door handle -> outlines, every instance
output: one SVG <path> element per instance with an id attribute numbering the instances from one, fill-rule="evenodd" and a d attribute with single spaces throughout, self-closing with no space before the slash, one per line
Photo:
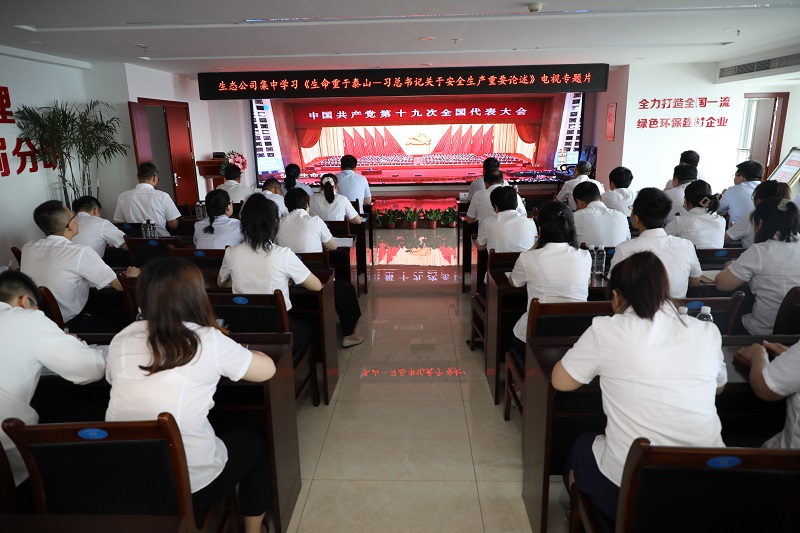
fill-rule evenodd
<path id="1" fill-rule="evenodd" d="M 178 187 L 178 181 L 180 178 L 181 177 L 176 174 L 178 173 L 173 173 L 173 178 L 174 186 L 177 187 Z"/>

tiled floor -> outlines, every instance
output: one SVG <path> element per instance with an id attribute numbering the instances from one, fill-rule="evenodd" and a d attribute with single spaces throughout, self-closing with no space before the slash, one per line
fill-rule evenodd
<path id="1" fill-rule="evenodd" d="M 298 407 L 303 487 L 288 532 L 531 532 L 521 496 L 522 463 L 521 422 L 517 412 L 509 423 L 502 420 L 502 406 L 493 405 L 483 373 L 483 352 L 465 347 L 469 332 L 469 297 L 460 293 L 458 280 L 415 284 L 412 276 L 406 286 L 387 281 L 375 272 L 369 294 L 360 297 L 363 316 L 358 332 L 367 339 L 362 345 L 339 352 L 341 378 L 330 406 L 313 407 L 307 394 Z M 568 500 L 559 481 L 551 483 L 550 532 L 567 531 L 562 517 Z M 390 241 L 394 232 L 409 230 L 386 230 L 381 237 Z"/>

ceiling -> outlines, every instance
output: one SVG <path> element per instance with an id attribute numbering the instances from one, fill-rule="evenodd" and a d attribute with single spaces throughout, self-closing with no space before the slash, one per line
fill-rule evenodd
<path id="1" fill-rule="evenodd" d="M 185 75 L 214 71 L 347 69 L 360 68 L 414 68 L 422 66 L 475 66 L 574 63 L 645 64 L 697 62 L 728 62 L 786 48 L 800 48 L 800 2 L 744 6 L 740 0 L 555 0 L 544 3 L 540 13 L 529 13 L 527 3 L 504 0 L 435 0 L 398 2 L 386 0 L 233 0 L 222 2 L 202 0 L 5 0 L 0 21 L 0 45 L 87 62 L 125 62 Z"/>

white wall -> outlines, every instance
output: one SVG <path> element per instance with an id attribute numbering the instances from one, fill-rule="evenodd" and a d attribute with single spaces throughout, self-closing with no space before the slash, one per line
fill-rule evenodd
<path id="1" fill-rule="evenodd" d="M 209 101 L 209 112 L 212 135 L 213 151 L 226 152 L 233 150 L 244 155 L 248 163 L 248 168 L 243 172 L 242 183 L 253 187 L 256 181 L 256 164 L 254 157 L 252 126 L 252 114 L 250 100 Z"/>
<path id="2" fill-rule="evenodd" d="M 623 157 L 623 149 L 626 138 L 626 120 L 627 112 L 629 68 L 626 66 L 609 71 L 609 80 L 607 92 L 601 93 L 596 93 L 595 106 L 593 111 L 592 130 L 590 134 L 591 143 L 583 143 L 598 146 L 598 155 L 596 167 L 596 178 L 607 186 L 609 172 L 619 166 L 624 166 Z M 616 123 L 613 141 L 605 141 L 607 105 L 617 103 L 616 114 Z M 632 188 L 639 188 L 639 180 L 635 178 Z"/>

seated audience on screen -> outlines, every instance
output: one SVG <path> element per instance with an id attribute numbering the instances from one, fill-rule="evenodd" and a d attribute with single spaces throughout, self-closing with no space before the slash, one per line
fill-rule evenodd
<path id="1" fill-rule="evenodd" d="M 613 247 L 631 238 L 629 225 L 627 216 L 617 210 L 611 209 L 605 205 L 601 198 L 600 191 L 596 185 L 590 181 L 584 181 L 573 188 L 572 196 L 578 209 L 573 213 L 575 225 L 577 242 L 596 246 Z"/>
<path id="2" fill-rule="evenodd" d="M 725 243 L 741 242 L 741 248 L 748 248 L 753 245 L 755 233 L 752 221 L 752 210 L 748 215 L 741 218 L 731 227 L 725 233 Z M 770 198 L 788 199 L 791 198 L 791 190 L 788 184 L 772 180 L 759 183 L 754 190 L 753 195 L 753 205 L 757 206 L 762 200 Z M 794 202 L 799 206 L 798 202 Z"/>
<path id="3" fill-rule="evenodd" d="M 490 194 L 490 200 L 496 214 L 485 219 L 483 224 L 479 225 L 476 247 L 479 250 L 494 250 L 499 253 L 512 252 L 520 252 L 529 250 L 534 246 L 537 235 L 537 228 L 533 221 L 517 212 L 518 202 L 518 195 L 512 187 L 495 187 Z"/>
<path id="4" fill-rule="evenodd" d="M 225 181 L 215 189 L 227 192 L 230 198 L 232 203 L 242 203 L 249 196 L 255 192 L 254 189 L 241 183 L 242 171 L 240 167 L 230 162 L 224 169 Z"/>
<path id="5" fill-rule="evenodd" d="M 107 245 L 116 248 L 128 249 L 124 239 L 125 234 L 109 221 L 101 217 L 101 205 L 97 199 L 92 196 L 82 196 L 72 201 L 72 211 L 77 215 L 78 227 L 78 234 L 73 237 L 72 242 L 91 247 L 102 258 L 105 253 Z"/>
<path id="6" fill-rule="evenodd" d="M 234 246 L 244 242 L 240 229 L 240 221 L 231 217 L 233 213 L 233 205 L 228 192 L 218 188 L 208 193 L 205 198 L 207 219 L 198 220 L 195 224 L 193 240 L 197 249 L 223 249 L 227 246 Z"/>
<path id="7" fill-rule="evenodd" d="M 568 204 L 572 211 L 576 210 L 577 206 L 572 195 L 573 189 L 580 183 L 587 181 L 594 183 L 598 188 L 602 195 L 605 191 L 603 184 L 589 177 L 592 170 L 592 164 L 587 161 L 579 161 L 573 171 L 573 178 L 564 183 L 556 198 L 557 200 Z"/>
<path id="8" fill-rule="evenodd" d="M 689 183 L 684 190 L 685 197 L 683 207 L 687 212 L 675 218 L 667 224 L 665 230 L 668 235 L 672 235 L 690 240 L 698 248 L 720 248 L 724 247 L 725 219 L 716 213 L 719 203 L 718 197 L 711 192 L 711 188 L 708 183 L 702 180 L 696 180 Z"/>
<path id="9" fill-rule="evenodd" d="M 320 182 L 320 191 L 310 197 L 310 214 L 319 217 L 325 221 L 339 221 L 348 220 L 353 224 L 360 224 L 362 220 L 349 199 L 345 196 L 338 193 L 338 179 L 336 175 L 329 173 L 322 176 Z"/>
<path id="10" fill-rule="evenodd" d="M 637 193 L 630 188 L 633 178 L 633 174 L 628 168 L 620 166 L 612 170 L 609 174 L 610 189 L 602 194 L 603 203 L 610 208 L 622 212 L 626 217 L 630 217 L 632 210 L 632 205 Z"/>
<path id="11" fill-rule="evenodd" d="M 739 163 L 736 167 L 737 169 L 734 176 L 734 186 L 727 189 L 723 192 L 720 202 L 720 206 L 718 210 L 719 215 L 728 213 L 729 217 L 729 224 L 733 225 L 742 218 L 748 215 L 754 209 L 753 196 L 754 191 L 761 181 L 763 177 L 764 171 L 763 165 L 756 161 L 749 160 Z"/>

